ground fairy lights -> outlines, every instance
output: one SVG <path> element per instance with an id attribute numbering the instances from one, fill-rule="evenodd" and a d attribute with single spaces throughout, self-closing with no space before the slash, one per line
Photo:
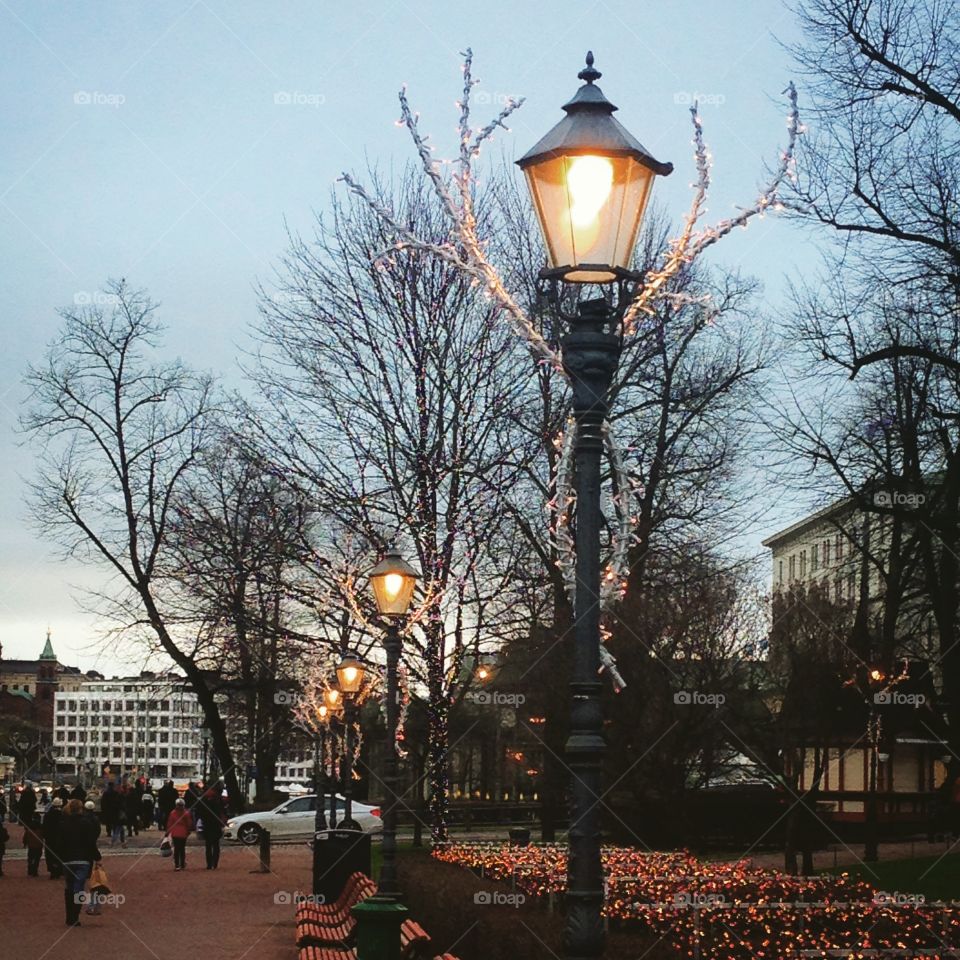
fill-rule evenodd
<path id="1" fill-rule="evenodd" d="M 607 846 L 603 850 L 606 898 L 603 915 L 613 922 L 639 925 L 676 949 L 678 956 L 716 960 L 800 958 L 960 958 L 960 907 L 955 903 L 925 903 L 922 897 L 881 891 L 850 875 L 798 877 L 755 866 L 750 861 L 704 862 L 685 851 L 649 853 L 631 848 Z M 567 873 L 567 847 L 558 844 L 519 846 L 484 843 L 450 843 L 435 848 L 432 855 L 439 860 L 466 867 L 490 879 L 509 882 L 529 898 L 548 898 L 565 890 Z"/>

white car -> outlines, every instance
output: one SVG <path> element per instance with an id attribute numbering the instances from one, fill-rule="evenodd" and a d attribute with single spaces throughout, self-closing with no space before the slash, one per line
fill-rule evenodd
<path id="1" fill-rule="evenodd" d="M 264 830 L 269 830 L 271 837 L 284 838 L 298 837 L 313 838 L 316 810 L 316 794 L 289 799 L 272 810 L 240 815 L 229 819 L 224 830 L 223 839 L 235 840 L 248 845 L 258 843 Z M 352 801 L 352 817 L 366 834 L 383 831 L 380 808 Z M 345 802 L 342 796 L 337 795 L 337 823 L 344 818 Z M 324 800 L 324 812 L 329 817 L 330 796 Z"/>

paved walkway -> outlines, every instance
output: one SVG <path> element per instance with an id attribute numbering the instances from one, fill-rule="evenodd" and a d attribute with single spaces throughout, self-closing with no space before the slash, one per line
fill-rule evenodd
<path id="1" fill-rule="evenodd" d="M 160 833 L 144 836 L 141 848 L 111 851 L 108 845 L 100 848 L 113 891 L 125 898 L 115 906 L 104 905 L 102 916 L 81 916 L 81 928 L 65 927 L 62 881 L 50 881 L 41 863 L 41 877 L 27 878 L 18 828 L 13 828 L 0 885 L 0 954 L 23 960 L 130 960 L 174 960 L 186 957 L 207 960 L 295 960 L 292 896 L 299 891 L 310 892 L 310 852 L 305 845 L 275 847 L 272 853 L 270 874 L 255 873 L 258 863 L 255 850 L 225 844 L 218 871 L 205 870 L 203 845 L 194 838 L 188 846 L 186 871 L 174 872 L 171 860 L 157 854 Z"/>

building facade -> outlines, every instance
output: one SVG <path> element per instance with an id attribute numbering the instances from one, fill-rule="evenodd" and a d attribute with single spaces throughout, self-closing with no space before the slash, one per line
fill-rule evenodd
<path id="1" fill-rule="evenodd" d="M 83 778 L 103 775 L 110 779 L 119 779 L 123 776 L 145 776 L 152 779 L 196 779 L 201 776 L 203 762 L 201 729 L 203 718 L 197 698 L 183 678 L 175 674 L 144 673 L 137 677 L 89 680 L 78 689 L 56 693 L 54 700 L 54 729 L 53 744 L 57 760 L 57 771 L 62 775 Z"/>
<path id="2" fill-rule="evenodd" d="M 940 678 L 934 657 L 932 618 L 922 604 L 907 604 L 901 617 L 905 633 L 897 639 L 906 658 L 902 683 L 866 698 L 866 706 L 851 706 L 851 700 L 863 700 L 863 695 L 837 681 L 836 702 L 837 719 L 830 736 L 798 742 L 797 786 L 803 791 L 815 786 L 816 771 L 823 771 L 817 787 L 820 798 L 838 820 L 863 820 L 873 747 L 866 733 L 864 717 L 877 717 L 881 731 L 877 759 L 877 788 L 881 820 L 923 820 L 929 812 L 933 795 L 945 780 L 947 747 L 942 718 L 936 705 Z M 788 607 L 808 601 L 813 592 L 852 622 L 853 611 L 862 600 L 871 616 L 880 613 L 884 600 L 884 575 L 889 536 L 888 518 L 861 509 L 849 498 L 814 513 L 762 541 L 771 553 L 774 618 L 781 603 Z M 771 658 L 779 653 L 771 644 Z"/>

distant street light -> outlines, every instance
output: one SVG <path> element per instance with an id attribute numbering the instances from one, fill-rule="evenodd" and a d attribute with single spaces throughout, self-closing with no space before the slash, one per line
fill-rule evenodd
<path id="1" fill-rule="evenodd" d="M 204 787 L 207 787 L 208 765 L 208 754 L 210 739 L 210 729 L 204 722 L 200 727 L 200 732 L 202 747 L 202 769 L 201 776 Z"/>
<path id="2" fill-rule="evenodd" d="M 336 669 L 340 691 L 344 705 L 345 741 L 345 756 L 343 765 L 344 793 L 345 808 L 344 818 L 339 825 L 341 829 L 361 831 L 360 825 L 352 819 L 352 792 L 354 737 L 354 727 L 357 717 L 356 695 L 361 688 L 365 672 L 364 664 L 349 654 L 343 658 Z"/>
<path id="3" fill-rule="evenodd" d="M 315 833 L 326 829 L 327 825 L 324 809 L 325 789 L 325 777 L 326 737 L 330 711 L 325 703 L 317 707 L 317 724 L 319 728 L 319 733 L 315 735 L 314 754 Z"/>
<path id="4" fill-rule="evenodd" d="M 398 901 L 401 893 L 396 870 L 396 852 L 398 771 L 396 749 L 396 741 L 399 711 L 398 667 L 403 646 L 398 621 L 407 615 L 419 573 L 402 558 L 396 547 L 392 547 L 370 573 L 370 580 L 379 613 L 386 618 L 387 625 L 384 638 L 386 658 L 386 739 L 383 763 L 383 780 L 386 796 L 383 812 L 382 862 L 377 895 L 379 899 L 394 902 Z"/>

